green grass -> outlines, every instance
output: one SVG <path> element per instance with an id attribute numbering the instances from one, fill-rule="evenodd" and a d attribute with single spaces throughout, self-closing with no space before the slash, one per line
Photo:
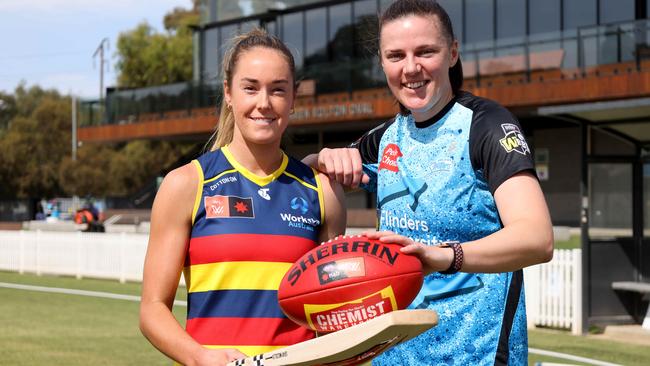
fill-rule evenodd
<path id="1" fill-rule="evenodd" d="M 571 235 L 569 239 L 564 241 L 556 240 L 554 244 L 554 248 L 557 249 L 576 249 L 581 248 L 581 236 L 579 235 Z"/>
<path id="2" fill-rule="evenodd" d="M 19 366 L 44 364 L 49 365 L 171 365 L 170 361 L 151 346 L 141 334 L 138 328 L 138 302 L 62 294 L 57 294 L 0 288 L 0 363 Z M 576 355 L 626 365 L 650 365 L 650 347 L 574 336 L 566 332 L 543 330 L 533 330 L 529 332 L 529 347 Z M 24 275 L 0 271 L 0 282 L 4 282 L 108 292 L 120 294 L 139 295 L 141 284 L 89 279 L 79 280 L 67 277 Z M 539 362 L 548 362 L 580 364 L 569 360 L 529 354 L 529 366 Z M 182 325 L 186 309 L 177 306 L 173 312 Z M 185 299 L 185 290 L 180 288 L 177 299 Z"/>
<path id="3" fill-rule="evenodd" d="M 138 302 L 62 294 L 38 292 L 0 288 L 0 355 L 0 363 L 8 365 L 171 365 L 170 361 L 151 346 L 141 334 L 138 327 Z M 116 281 L 91 280 L 87 279 L 80 281 L 73 278 L 24 275 L 0 272 L 0 282 L 6 282 L 53 287 L 63 287 L 95 291 L 105 291 L 122 294 L 139 295 L 141 285 L 133 283 L 120 284 Z M 184 325 L 185 308 L 177 306 L 174 310 L 175 317 Z"/>
<path id="4" fill-rule="evenodd" d="M 645 366 L 650 365 L 650 347 L 642 345 L 630 344 L 618 341 L 595 339 L 588 337 L 574 336 L 567 332 L 539 329 L 529 331 L 529 347 L 534 348 L 570 354 L 623 365 L 636 366 Z M 551 360 L 542 359 L 543 356 L 529 354 L 529 365 L 534 365 L 534 361 L 538 358 L 542 361 L 551 362 Z M 573 361 L 569 362 L 564 359 L 563 363 L 580 364 Z"/>

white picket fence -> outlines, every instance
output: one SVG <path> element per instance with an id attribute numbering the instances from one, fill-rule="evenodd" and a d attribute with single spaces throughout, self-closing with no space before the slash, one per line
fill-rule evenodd
<path id="1" fill-rule="evenodd" d="M 4 270 L 25 273 L 68 275 L 80 278 L 86 277 L 114 279 L 122 281 L 142 281 L 142 271 L 148 238 L 147 234 L 119 233 L 46 232 L 36 231 L 0 231 L 0 270 Z M 528 327 L 545 326 L 572 330 L 576 334 L 582 334 L 581 315 L 581 253 L 579 249 L 572 250 L 555 250 L 552 262 L 525 268 L 524 273 Z"/>

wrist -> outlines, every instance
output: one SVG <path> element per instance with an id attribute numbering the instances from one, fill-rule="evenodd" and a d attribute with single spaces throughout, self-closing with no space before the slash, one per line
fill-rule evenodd
<path id="1" fill-rule="evenodd" d="M 444 274 L 453 274 L 458 272 L 461 270 L 464 260 L 464 255 L 461 244 L 456 241 L 451 241 L 449 242 L 445 242 L 440 245 L 440 247 L 445 248 L 451 248 L 453 256 L 449 266 L 446 270 L 438 272 Z"/>

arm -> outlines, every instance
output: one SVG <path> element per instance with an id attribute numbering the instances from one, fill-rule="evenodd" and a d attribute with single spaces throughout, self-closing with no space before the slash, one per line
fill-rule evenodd
<path id="1" fill-rule="evenodd" d="M 322 184 L 324 199 L 325 219 L 319 235 L 319 241 L 323 242 L 345 233 L 347 216 L 344 193 L 341 185 L 336 182 L 331 180 L 324 174 L 319 174 L 318 178 Z"/>
<path id="2" fill-rule="evenodd" d="M 203 347 L 192 338 L 181 326 L 173 315 L 171 311 L 180 275 L 184 265 L 186 250 L 189 241 L 191 226 L 191 217 L 195 198 L 198 175 L 191 163 L 173 171 L 165 177 L 153 204 L 150 237 L 145 260 L 142 297 L 140 308 L 140 328 L 145 337 L 158 349 L 169 357 L 186 365 L 224 365 L 228 362 L 245 356 L 236 350 L 210 350 Z"/>
<path id="3" fill-rule="evenodd" d="M 352 188 L 357 188 L 360 183 L 369 183 L 369 177 L 364 174 L 362 167 L 362 160 L 358 149 L 354 148 L 338 148 L 334 149 L 324 148 L 317 154 L 311 154 L 305 157 L 301 162 L 312 167 L 327 175 L 330 179 L 334 180 L 344 186 Z"/>
<path id="4" fill-rule="evenodd" d="M 536 178 L 529 172 L 520 172 L 509 178 L 498 187 L 495 193 L 495 200 L 504 228 L 481 239 L 461 244 L 464 252 L 464 261 L 460 271 L 474 273 L 493 273 L 514 271 L 527 266 L 549 261 L 553 254 L 553 237 L 551 221 L 542 191 Z M 449 248 L 443 248 L 417 243 L 406 237 L 389 232 L 370 234 L 386 242 L 395 242 L 404 245 L 402 252 L 418 256 L 423 263 L 426 273 L 447 270 L 453 259 L 453 251 Z"/>

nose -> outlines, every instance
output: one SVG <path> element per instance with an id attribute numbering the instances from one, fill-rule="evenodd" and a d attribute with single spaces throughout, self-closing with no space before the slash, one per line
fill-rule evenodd
<path id="1" fill-rule="evenodd" d="M 407 75 L 416 74 L 420 72 L 421 66 L 413 56 L 411 56 L 406 58 L 406 64 L 404 68 L 404 73 Z"/>
<path id="2" fill-rule="evenodd" d="M 266 90 L 262 90 L 258 93 L 257 108 L 260 110 L 266 110 L 270 108 L 271 106 L 269 95 L 267 91 Z"/>

